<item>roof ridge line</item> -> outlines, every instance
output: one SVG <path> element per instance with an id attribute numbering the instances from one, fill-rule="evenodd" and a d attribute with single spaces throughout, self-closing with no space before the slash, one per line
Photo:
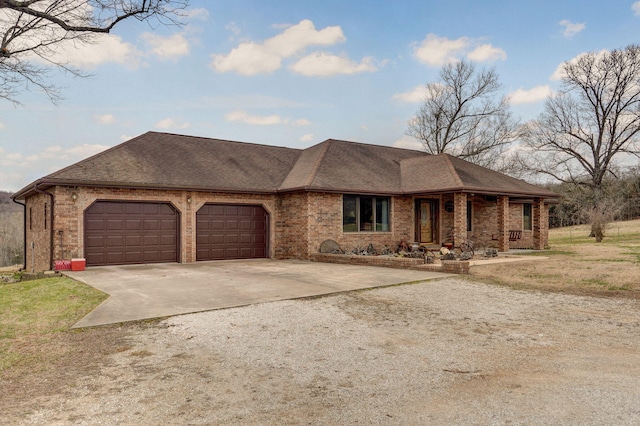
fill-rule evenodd
<path id="1" fill-rule="evenodd" d="M 461 186 L 459 187 L 464 187 L 464 185 L 453 164 L 450 160 L 450 155 L 445 153 L 441 153 L 445 159 L 446 163 L 452 174 L 457 183 Z"/>
<path id="2" fill-rule="evenodd" d="M 326 141 L 319 144 L 320 145 L 324 145 L 320 154 L 316 160 L 309 175 L 308 180 L 305 182 L 306 186 L 310 186 L 315 179 L 318 171 L 321 165 L 325 158 L 329 148 L 333 141 L 330 139 Z"/>

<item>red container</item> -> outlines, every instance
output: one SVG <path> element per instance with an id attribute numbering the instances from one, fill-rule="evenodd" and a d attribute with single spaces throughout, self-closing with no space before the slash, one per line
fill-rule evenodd
<path id="1" fill-rule="evenodd" d="M 57 260 L 55 261 L 54 262 L 54 270 L 57 271 L 62 271 L 71 270 L 72 265 L 72 261 L 70 260 Z"/>
<path id="2" fill-rule="evenodd" d="M 71 270 L 74 271 L 84 271 L 85 269 L 86 264 L 86 260 L 83 258 L 77 258 L 71 260 Z"/>

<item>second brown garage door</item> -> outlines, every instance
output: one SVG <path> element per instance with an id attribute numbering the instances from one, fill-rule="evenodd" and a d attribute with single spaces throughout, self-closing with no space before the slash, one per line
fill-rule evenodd
<path id="1" fill-rule="evenodd" d="M 196 213 L 196 242 L 197 248 L 196 261 L 215 260 L 264 258 L 267 257 L 267 249 L 268 215 L 262 206 L 239 205 L 206 204 Z"/>

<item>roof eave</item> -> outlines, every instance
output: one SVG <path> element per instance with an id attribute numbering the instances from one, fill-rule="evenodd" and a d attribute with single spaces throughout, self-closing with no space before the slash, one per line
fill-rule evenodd
<path id="1" fill-rule="evenodd" d="M 13 199 L 23 199 L 35 192 L 34 187 L 38 185 L 40 189 L 46 189 L 55 186 L 89 187 L 96 188 L 115 188 L 138 189 L 168 190 L 175 191 L 212 192 L 231 193 L 254 194 L 273 194 L 277 193 L 277 189 L 261 189 L 223 188 L 176 185 L 163 185 L 139 183 L 129 183 L 85 181 L 58 179 L 47 179 L 43 178 L 34 182 L 12 195 Z"/>

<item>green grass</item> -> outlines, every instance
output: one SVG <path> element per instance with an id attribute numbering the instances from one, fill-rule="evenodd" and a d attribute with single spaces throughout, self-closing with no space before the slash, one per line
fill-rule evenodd
<path id="1" fill-rule="evenodd" d="M 62 277 L 56 277 L 4 285 L 0 285 L 0 372 L 20 361 L 23 355 L 20 350 L 21 346 L 26 342 L 45 341 L 53 335 L 68 330 L 72 325 L 106 299 L 107 295 L 84 284 Z"/>

